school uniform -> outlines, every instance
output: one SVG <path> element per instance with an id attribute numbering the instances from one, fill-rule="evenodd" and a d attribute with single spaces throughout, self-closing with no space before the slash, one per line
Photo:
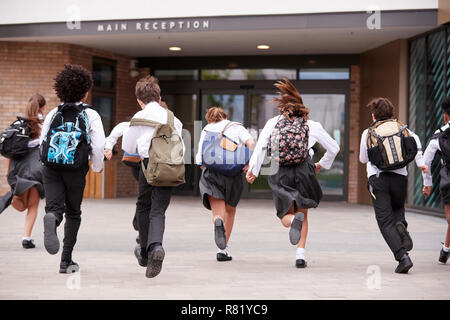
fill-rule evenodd
<path id="1" fill-rule="evenodd" d="M 431 139 L 425 151 L 423 156 L 425 164 L 429 169 L 428 173 L 422 173 L 424 186 L 432 186 L 432 182 L 431 165 L 436 153 L 441 151 L 438 138 L 437 136 Z M 450 172 L 447 167 L 443 165 L 440 171 L 440 192 L 443 203 L 446 204 L 450 203 Z M 439 134 L 441 131 L 445 131 L 449 126 L 449 122 L 439 130 L 435 130 L 435 134 Z"/>
<path id="2" fill-rule="evenodd" d="M 199 183 L 199 187 L 204 207 L 211 211 L 211 206 L 207 195 L 217 199 L 223 199 L 228 206 L 236 207 L 241 198 L 243 187 L 243 180 L 242 173 L 233 177 L 224 175 L 216 171 L 207 168 L 203 169 Z M 202 146 L 207 132 L 221 133 L 230 122 L 230 120 L 223 120 L 219 122 L 208 124 L 203 128 L 198 145 L 198 151 L 196 155 L 196 164 L 200 166 L 202 165 Z M 228 138 L 239 144 L 245 144 L 249 139 L 253 139 L 248 130 L 239 124 L 233 124 L 228 127 L 224 133 Z"/>
<path id="3" fill-rule="evenodd" d="M 45 166 L 43 170 L 46 204 L 45 209 L 46 213 L 53 213 L 56 218 L 56 223 L 57 227 L 62 221 L 64 212 L 66 220 L 64 228 L 64 233 L 62 261 L 71 261 L 71 256 L 81 221 L 81 205 L 86 182 L 85 176 L 89 170 L 89 166 L 85 165 L 73 171 L 68 171 L 56 170 Z M 88 132 L 90 139 L 92 168 L 94 172 L 100 172 L 103 168 L 105 138 L 103 126 L 100 115 L 94 110 L 90 108 L 86 108 L 85 110 L 89 128 Z M 44 121 L 40 139 L 41 144 L 46 137 L 53 117 L 57 110 L 55 107 L 46 117 Z"/>
<path id="4" fill-rule="evenodd" d="M 319 164 L 325 169 L 329 169 L 340 149 L 337 143 L 324 129 L 320 123 L 312 120 L 308 120 L 307 124 L 309 128 L 309 138 L 308 142 L 309 156 L 306 160 L 298 165 L 286 166 L 280 165 L 275 172 L 271 172 L 268 179 L 276 209 L 277 216 L 281 219 L 287 214 L 293 201 L 295 212 L 300 208 L 305 209 L 317 207 L 323 195 L 320 185 L 316 177 L 315 165 L 312 160 L 314 153 L 312 147 L 318 142 L 326 151 L 323 157 L 319 160 Z M 268 121 L 260 134 L 254 151 L 249 163 L 249 167 L 254 175 L 258 176 L 267 153 L 267 149 L 270 137 L 278 121 L 284 118 L 284 116 L 275 116 Z"/>
<path id="5" fill-rule="evenodd" d="M 396 227 L 397 222 L 402 222 L 406 229 L 407 225 L 405 217 L 405 205 L 407 189 L 407 178 L 408 172 L 406 166 L 395 170 L 383 171 L 372 165 L 368 158 L 367 145 L 367 138 L 368 128 L 362 134 L 361 138 L 359 159 L 361 163 L 367 164 L 366 166 L 368 181 L 368 187 L 372 200 L 376 218 L 379 228 L 385 240 L 393 253 L 396 260 L 399 261 L 407 252 L 403 245 L 401 237 Z M 415 160 L 417 166 L 421 166 L 425 165 L 423 158 L 420 140 L 412 131 L 408 130 L 411 136 L 415 139 L 418 150 Z"/>
<path id="6" fill-rule="evenodd" d="M 40 163 L 39 138 L 28 141 L 29 153 L 19 159 L 11 159 L 7 180 L 11 190 L 0 199 L 0 213 L 2 213 L 12 202 L 15 196 L 20 198 L 23 194 L 31 188 L 35 187 L 41 199 L 45 197 L 43 182 L 43 169 Z M 19 199 L 24 205 L 24 207 L 27 207 L 26 203 L 27 199 Z"/>
<path id="7" fill-rule="evenodd" d="M 142 170 L 139 171 L 139 193 L 136 205 L 136 213 L 138 218 L 139 234 L 142 257 L 147 258 L 149 252 L 156 245 L 162 245 L 165 225 L 165 213 L 169 205 L 172 191 L 172 187 L 158 187 L 149 185 Z M 145 166 L 147 166 L 151 141 L 155 128 L 146 126 L 132 126 L 124 133 L 122 141 L 122 148 L 125 152 L 132 153 L 138 152 Z M 161 106 L 156 102 L 150 102 L 140 111 L 135 114 L 133 119 L 144 119 L 149 120 L 163 124 L 167 123 L 167 110 Z M 180 137 L 182 136 L 182 123 L 174 116 L 174 125 Z"/>

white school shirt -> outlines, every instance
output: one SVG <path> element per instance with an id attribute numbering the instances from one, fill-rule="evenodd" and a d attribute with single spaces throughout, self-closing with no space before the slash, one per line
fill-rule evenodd
<path id="1" fill-rule="evenodd" d="M 122 140 L 122 149 L 129 154 L 133 154 L 137 151 L 141 158 L 144 159 L 149 157 L 148 153 L 151 143 L 151 141 L 155 128 L 147 126 L 130 126 L 128 130 L 124 134 Z M 154 121 L 163 124 L 167 124 L 167 110 L 161 106 L 156 102 L 151 102 L 133 116 L 133 119 L 144 119 Z M 174 115 L 174 125 L 180 137 L 182 137 L 182 123 Z M 182 139 L 183 147 L 183 154 L 185 150 L 184 143 Z"/>
<path id="2" fill-rule="evenodd" d="M 106 139 L 105 145 L 105 149 L 107 149 L 112 150 L 120 137 L 121 137 L 128 131 L 130 122 L 122 122 L 118 124 L 117 124 L 112 130 L 110 134 Z"/>
<path id="3" fill-rule="evenodd" d="M 441 150 L 439 144 L 438 138 L 433 138 L 429 143 L 425 151 L 423 156 L 425 165 L 427 165 L 429 169 L 428 173 L 426 174 L 422 172 L 423 182 L 424 186 L 432 186 L 431 164 L 435 156 L 436 152 Z M 443 132 L 444 131 L 449 127 L 449 123 L 440 128 Z M 436 129 L 435 134 L 440 132 L 441 131 Z"/>
<path id="4" fill-rule="evenodd" d="M 104 130 L 100 115 L 94 110 L 90 108 L 86 108 L 85 110 L 88 121 L 89 129 L 88 133 L 90 137 L 91 141 L 91 147 L 92 149 L 90 157 L 92 161 L 92 168 L 94 172 L 100 172 L 103 168 L 104 153 L 105 137 Z M 44 121 L 43 126 L 41 133 L 40 140 L 40 145 L 44 139 L 45 139 L 52 119 L 58 108 L 53 108 L 47 115 Z M 82 104 L 79 102 L 75 104 Z"/>
<path id="5" fill-rule="evenodd" d="M 331 166 L 336 156 L 340 150 L 340 148 L 336 141 L 327 133 L 320 123 L 312 120 L 308 120 L 307 124 L 309 128 L 309 134 L 308 147 L 310 156 L 312 159 L 314 152 L 311 148 L 318 142 L 326 151 L 322 158 L 319 160 L 319 164 L 325 169 L 329 169 Z M 268 121 L 260 134 L 254 151 L 249 163 L 249 168 L 251 168 L 254 175 L 258 176 L 266 154 L 266 149 L 268 144 L 268 140 L 274 129 L 279 119 L 284 118 L 284 116 L 275 116 Z"/>
<path id="6" fill-rule="evenodd" d="M 382 172 L 384 172 L 383 170 L 379 170 L 375 165 L 372 165 L 368 158 L 367 145 L 367 138 L 368 128 L 362 134 L 361 138 L 359 159 L 361 163 L 366 164 L 367 177 L 371 177 L 373 175 L 377 175 Z M 418 167 L 425 165 L 423 158 L 422 149 L 421 143 L 418 136 L 414 133 L 408 129 L 407 129 L 411 136 L 415 139 L 417 146 L 418 151 L 416 156 L 415 161 Z M 390 172 L 405 176 L 409 175 L 406 166 L 405 167 L 393 170 L 388 170 L 385 172 Z"/>
<path id="7" fill-rule="evenodd" d="M 205 136 L 207 132 L 215 132 L 219 133 L 223 131 L 223 130 L 230 121 L 231 120 L 223 120 L 215 123 L 207 124 L 202 130 L 198 145 L 198 151 L 196 155 L 196 164 L 201 166 L 202 162 L 202 148 Z M 228 138 L 232 140 L 238 144 L 242 143 L 245 144 L 249 139 L 253 139 L 251 135 L 245 127 L 241 125 L 234 124 L 229 127 L 224 133 Z"/>

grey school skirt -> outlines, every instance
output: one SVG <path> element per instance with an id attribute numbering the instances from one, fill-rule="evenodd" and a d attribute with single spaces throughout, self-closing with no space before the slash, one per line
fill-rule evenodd
<path id="1" fill-rule="evenodd" d="M 203 205 L 209 210 L 211 210 L 210 201 L 209 203 L 208 195 L 209 195 L 217 199 L 223 199 L 227 205 L 232 207 L 236 207 L 241 198 L 242 193 L 243 189 L 243 180 L 242 173 L 234 177 L 230 177 L 209 169 L 203 169 L 199 183 L 200 193 L 203 201 Z"/>
<path id="2" fill-rule="evenodd" d="M 280 219 L 286 215 L 294 201 L 294 208 L 296 213 L 299 208 L 304 209 L 314 208 L 317 207 L 323 195 L 320 185 L 316 177 L 315 166 L 311 159 L 309 158 L 298 166 L 280 166 L 277 173 L 269 176 L 268 181 L 270 187 L 272 191 L 272 196 L 276 207 L 277 215 Z"/>

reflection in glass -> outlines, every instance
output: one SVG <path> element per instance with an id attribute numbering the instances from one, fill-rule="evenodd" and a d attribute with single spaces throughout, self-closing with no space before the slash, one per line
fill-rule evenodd
<path id="1" fill-rule="evenodd" d="M 160 80 L 198 80 L 198 70 L 157 70 L 154 72 L 154 76 L 158 78 Z"/>
<path id="2" fill-rule="evenodd" d="M 169 108 L 174 114 L 183 124 L 183 128 L 190 132 L 190 137 L 183 133 L 183 139 L 186 149 L 185 155 L 190 157 L 189 161 L 185 158 L 186 165 L 185 166 L 185 177 L 186 183 L 176 188 L 179 190 L 185 190 L 194 191 L 195 185 L 195 168 L 196 166 L 194 160 L 195 155 L 194 152 L 194 121 L 196 120 L 195 113 L 197 102 L 197 95 L 193 94 L 189 95 L 163 95 L 162 100 L 167 104 Z M 190 150 L 190 154 L 188 154 L 188 147 Z"/>
<path id="3" fill-rule="evenodd" d="M 348 68 L 307 68 L 305 69 L 300 69 L 299 76 L 299 80 L 348 80 L 350 76 Z"/>
<path id="4" fill-rule="evenodd" d="M 239 122 L 243 124 L 244 122 L 244 110 L 245 96 L 242 94 L 203 94 L 202 97 L 202 113 L 201 118 L 203 122 L 203 126 L 206 125 L 205 115 L 206 115 L 206 109 L 216 106 L 222 107 L 228 115 L 228 120 Z"/>
<path id="5" fill-rule="evenodd" d="M 93 64 L 93 69 L 92 76 L 94 84 L 94 87 L 110 89 L 112 89 L 114 85 L 113 79 L 114 77 L 114 64 L 102 63 L 94 61 Z"/>
<path id="6" fill-rule="evenodd" d="M 107 137 L 110 133 L 112 129 L 112 120 L 113 102 L 113 98 L 111 97 L 105 96 L 93 95 L 92 100 L 93 109 L 97 111 L 99 114 L 101 118 L 105 133 Z"/>
<path id="7" fill-rule="evenodd" d="M 292 80 L 296 79 L 296 69 L 205 69 L 201 71 L 201 80 L 277 80 L 285 77 Z"/>

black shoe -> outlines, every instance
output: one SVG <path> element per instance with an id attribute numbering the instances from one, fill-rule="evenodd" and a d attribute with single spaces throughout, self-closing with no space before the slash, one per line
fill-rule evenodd
<path id="1" fill-rule="evenodd" d="M 75 262 L 71 260 L 72 261 L 62 261 L 61 260 L 59 273 L 74 273 L 79 271 L 79 265 Z"/>
<path id="2" fill-rule="evenodd" d="M 292 245 L 297 245 L 300 240 L 301 235 L 302 223 L 304 219 L 304 213 L 300 212 L 297 212 L 295 216 L 290 227 L 289 238 Z"/>
<path id="3" fill-rule="evenodd" d="M 59 250 L 60 245 L 58 237 L 56 232 L 57 222 L 55 214 L 51 212 L 45 214 L 44 219 L 44 245 L 48 253 L 52 254 L 52 255 L 56 254 Z"/>
<path id="4" fill-rule="evenodd" d="M 136 243 L 139 244 L 140 244 L 140 239 L 139 234 L 136 238 Z"/>
<path id="5" fill-rule="evenodd" d="M 401 222 L 397 222 L 396 224 L 396 228 L 398 232 L 400 235 L 404 249 L 407 251 L 411 251 L 413 247 L 413 242 L 408 231 L 407 230 L 405 225 Z"/>
<path id="6" fill-rule="evenodd" d="M 222 250 L 224 250 L 226 247 L 226 238 L 224 225 L 222 219 L 218 218 L 219 219 L 216 219 L 214 223 L 215 229 L 215 242 L 218 248 Z"/>
<path id="7" fill-rule="evenodd" d="M 400 273 L 404 274 L 408 273 L 409 269 L 413 266 L 413 264 L 411 260 L 407 254 L 405 254 L 401 259 L 396 269 L 395 268 L 395 273 Z"/>
<path id="8" fill-rule="evenodd" d="M 303 259 L 297 259 L 296 262 L 295 266 L 297 267 L 295 268 L 306 268 L 307 266 L 307 262 Z"/>
<path id="9" fill-rule="evenodd" d="M 138 261 L 138 264 L 143 267 L 147 267 L 148 261 L 148 257 L 142 257 L 140 244 L 135 247 L 134 253 Z"/>
<path id="10" fill-rule="evenodd" d="M 22 242 L 22 245 L 24 249 L 28 249 L 35 248 L 34 240 L 31 239 L 29 240 L 24 239 Z"/>
<path id="11" fill-rule="evenodd" d="M 440 252 L 439 261 L 440 263 L 445 264 L 446 264 L 450 255 L 450 252 L 445 252 L 442 247 Z"/>
<path id="12" fill-rule="evenodd" d="M 231 261 L 232 259 L 232 257 L 227 254 L 229 253 L 224 254 L 225 253 L 220 253 L 217 253 L 216 257 L 217 261 L 222 262 L 227 261 Z"/>
<path id="13" fill-rule="evenodd" d="M 151 278 L 155 277 L 161 272 L 162 266 L 163 261 L 165 256 L 165 252 L 162 246 L 158 245 L 159 246 L 155 247 L 150 254 L 146 272 L 146 276 L 147 278 Z"/>

